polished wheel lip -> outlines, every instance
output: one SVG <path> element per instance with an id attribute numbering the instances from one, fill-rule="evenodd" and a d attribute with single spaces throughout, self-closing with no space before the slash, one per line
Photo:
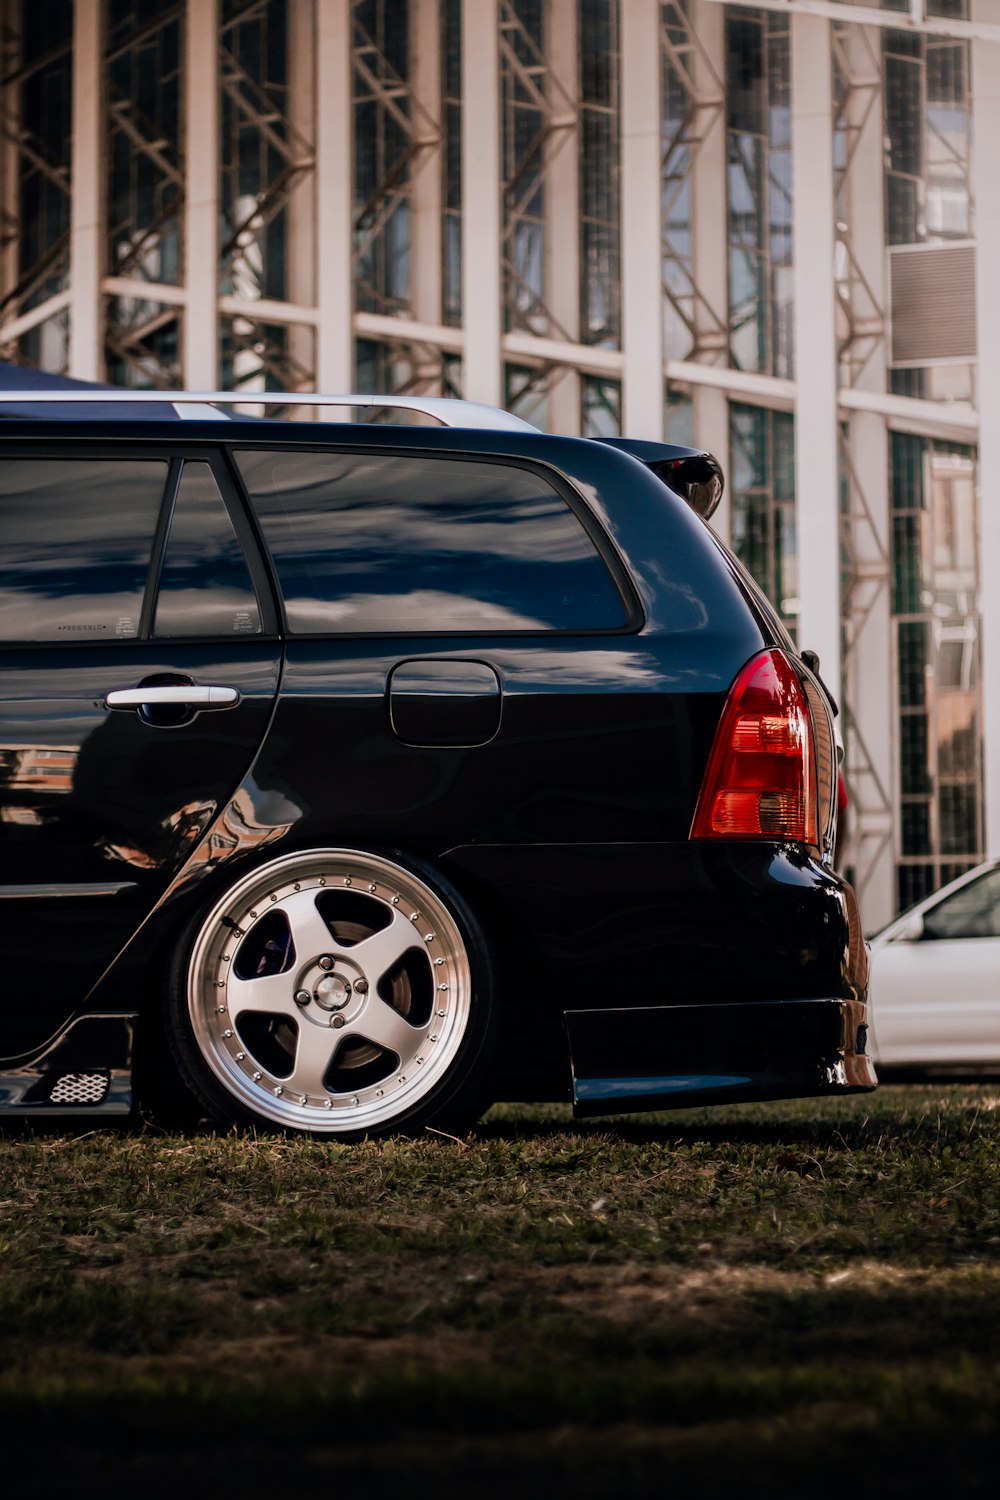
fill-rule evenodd
<path id="1" fill-rule="evenodd" d="M 354 849 L 328 848 L 285 855 L 252 872 L 229 888 L 201 924 L 188 965 L 187 1008 L 195 1044 L 204 1062 L 232 1099 L 260 1118 L 281 1127 L 320 1134 L 357 1133 L 384 1127 L 416 1107 L 446 1076 L 468 1030 L 471 1008 L 471 968 L 465 940 L 445 901 L 413 871 L 385 857 Z M 321 1085 L 304 1091 L 295 1082 L 300 1050 L 291 1077 L 272 1075 L 241 1042 L 233 1017 L 254 981 L 241 981 L 230 971 L 239 944 L 257 922 L 277 910 L 286 910 L 294 941 L 296 928 L 286 908 L 294 900 L 299 913 L 308 891 L 355 889 L 386 905 L 395 945 L 426 949 L 433 977 L 434 999 L 428 1023 L 413 1027 L 376 996 L 372 1003 L 395 1018 L 400 1066 L 389 1077 L 352 1092 L 333 1094 Z M 319 954 L 300 953 L 275 990 L 275 1013 L 286 1014 L 322 1048 L 329 1037 L 330 1055 L 349 1032 L 346 1026 L 328 1030 L 307 1021 L 294 997 L 302 974 L 318 969 Z M 344 957 L 346 968 L 363 969 L 365 942 L 341 950 L 331 934 L 322 944 L 325 953 Z M 370 974 L 368 995 L 376 993 L 379 973 Z M 356 1034 L 364 1036 L 364 1025 L 358 1020 Z M 287 987 L 287 1009 L 281 996 Z"/>

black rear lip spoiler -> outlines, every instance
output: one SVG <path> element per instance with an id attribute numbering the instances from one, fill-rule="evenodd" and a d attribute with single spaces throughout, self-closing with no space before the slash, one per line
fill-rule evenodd
<path id="1" fill-rule="evenodd" d="M 597 440 L 627 453 L 639 460 L 675 493 L 679 495 L 706 521 L 716 510 L 723 493 L 724 477 L 721 466 L 712 454 L 706 451 L 667 443 L 627 438 L 601 438 Z"/>

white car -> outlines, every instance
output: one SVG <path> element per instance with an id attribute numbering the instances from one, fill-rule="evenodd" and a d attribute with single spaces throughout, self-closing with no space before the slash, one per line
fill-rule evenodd
<path id="1" fill-rule="evenodd" d="M 872 971 L 870 989 L 877 1059 L 884 1066 L 931 1068 L 1000 1066 L 1000 860 L 992 860 L 971 870 L 904 913 L 871 939 Z"/>

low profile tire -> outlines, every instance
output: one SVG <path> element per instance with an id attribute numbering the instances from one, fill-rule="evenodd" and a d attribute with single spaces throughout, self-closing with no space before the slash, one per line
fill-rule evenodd
<path id="1" fill-rule="evenodd" d="M 500 1025 L 487 937 L 463 898 L 435 873 L 383 856 L 344 848 L 289 853 L 245 875 L 192 924 L 172 969 L 167 1007 L 168 1036 L 183 1077 L 199 1100 L 218 1121 L 346 1139 L 433 1127 L 452 1131 L 470 1125 L 487 1104 L 482 1089 Z"/>

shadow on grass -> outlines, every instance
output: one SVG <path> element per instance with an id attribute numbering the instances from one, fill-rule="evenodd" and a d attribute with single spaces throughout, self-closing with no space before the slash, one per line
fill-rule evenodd
<path id="1" fill-rule="evenodd" d="M 854 1096 L 818 1096 L 810 1099 L 704 1106 L 693 1109 L 575 1118 L 569 1104 L 495 1104 L 464 1137 L 433 1128 L 396 1139 L 432 1139 L 462 1143 L 499 1143 L 529 1140 L 558 1143 L 574 1139 L 607 1140 L 638 1147 L 688 1146 L 697 1143 L 721 1146 L 824 1146 L 834 1141 L 847 1150 L 861 1149 L 887 1131 L 913 1133 L 926 1128 L 945 1092 L 950 1110 L 964 1106 L 974 1114 L 981 1100 L 992 1108 L 1000 1083 L 993 1077 L 941 1079 L 895 1076 L 873 1093 Z M 0 1140 L 58 1136 L 77 1141 L 98 1133 L 126 1138 L 176 1137 L 191 1140 L 238 1136 L 283 1139 L 281 1130 L 219 1126 L 200 1113 L 192 1100 L 168 1110 L 138 1109 L 128 1117 L 105 1115 L 0 1116 Z"/>

